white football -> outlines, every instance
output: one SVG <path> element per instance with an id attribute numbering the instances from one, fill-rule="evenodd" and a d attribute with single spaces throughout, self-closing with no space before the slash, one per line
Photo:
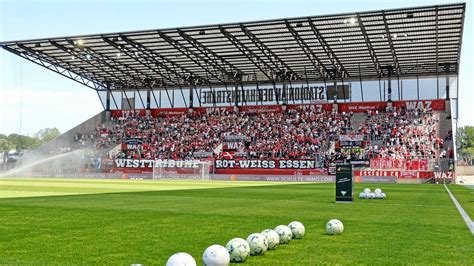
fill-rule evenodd
<path id="1" fill-rule="evenodd" d="M 326 230 L 327 234 L 331 235 L 342 234 L 344 227 L 341 221 L 337 219 L 332 219 L 326 223 Z"/>
<path id="2" fill-rule="evenodd" d="M 376 188 L 374 191 L 375 194 L 381 194 L 382 192 L 383 191 L 379 188 Z"/>
<path id="3" fill-rule="evenodd" d="M 375 197 L 375 193 L 372 192 L 367 195 L 369 195 L 369 199 L 374 199 Z"/>
<path id="4" fill-rule="evenodd" d="M 384 199 L 386 198 L 386 193 L 381 192 L 383 193 L 381 193 L 381 198 Z"/>
<path id="5" fill-rule="evenodd" d="M 288 226 L 284 225 L 279 225 L 274 229 L 275 231 L 279 236 L 279 243 L 281 244 L 285 244 L 289 243 L 292 238 L 292 232 L 290 228 Z"/>
<path id="6" fill-rule="evenodd" d="M 269 249 L 276 249 L 279 243 L 280 238 L 279 237 L 279 236 L 274 230 L 270 229 L 266 229 L 260 233 L 265 236 L 267 240 L 268 248 Z"/>
<path id="7" fill-rule="evenodd" d="M 362 199 L 368 198 L 367 197 L 367 195 L 363 192 L 362 192 L 359 194 L 359 198 Z"/>
<path id="8" fill-rule="evenodd" d="M 365 188 L 363 192 L 366 194 L 372 193 L 371 192 L 370 188 Z"/>
<path id="9" fill-rule="evenodd" d="M 180 253 L 173 254 L 168 260 L 166 264 L 166 266 L 196 266 L 196 262 L 193 257 L 189 254 L 184 252 L 178 252 Z"/>
<path id="10" fill-rule="evenodd" d="M 233 239 L 232 239 L 227 243 L 226 248 L 230 256 L 230 261 L 233 262 L 244 262 L 249 257 L 250 253 L 250 247 L 247 241 L 241 238 L 235 238 Z"/>
<path id="11" fill-rule="evenodd" d="M 304 225 L 300 222 L 296 221 L 293 221 L 287 226 L 291 229 L 292 233 L 292 237 L 298 239 L 303 238 L 303 237 L 305 234 L 305 229 Z"/>
<path id="12" fill-rule="evenodd" d="M 259 233 L 252 233 L 252 234 L 248 236 L 247 241 L 250 247 L 250 255 L 259 255 L 263 254 L 267 251 L 268 247 L 267 239 L 266 238 L 263 234 Z"/>
<path id="13" fill-rule="evenodd" d="M 204 265 L 209 266 L 225 266 L 229 265 L 230 261 L 230 256 L 226 248 L 220 245 L 212 245 L 207 248 L 204 253 L 202 258 L 203 262 Z"/>

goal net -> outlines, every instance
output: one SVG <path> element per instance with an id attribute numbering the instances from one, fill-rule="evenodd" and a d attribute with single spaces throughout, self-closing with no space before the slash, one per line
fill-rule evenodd
<path id="1" fill-rule="evenodd" d="M 211 164 L 209 161 L 189 160 L 156 160 L 153 167 L 153 179 L 181 179 L 204 180 L 210 180 L 210 168 Z"/>

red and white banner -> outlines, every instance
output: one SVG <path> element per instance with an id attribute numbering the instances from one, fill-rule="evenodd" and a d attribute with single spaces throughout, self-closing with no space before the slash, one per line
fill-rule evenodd
<path id="1" fill-rule="evenodd" d="M 437 100 L 392 101 L 392 106 L 398 108 L 404 107 L 408 110 L 418 109 L 428 111 L 445 111 L 445 100 Z M 387 107 L 387 102 L 353 102 L 349 103 L 338 103 L 338 113 L 347 112 L 360 113 L 368 111 L 383 110 Z M 283 110 L 282 105 L 258 105 L 256 106 L 239 106 L 238 108 L 240 112 L 247 113 L 255 113 L 282 112 Z M 323 111 L 331 112 L 333 108 L 333 104 L 327 103 L 322 103 L 320 104 L 295 104 L 287 105 L 287 109 L 300 109 L 304 110 L 308 109 L 320 112 Z M 187 113 L 189 109 L 187 108 L 157 108 L 150 110 L 150 114 L 154 117 L 159 116 L 168 116 L 179 115 Z M 137 109 L 135 110 L 111 110 L 112 117 L 146 116 L 146 112 L 145 109 Z M 201 107 L 193 108 L 193 112 L 199 114 L 210 113 L 216 111 L 230 111 L 234 110 L 234 106 L 225 106 L 221 107 Z"/>
<path id="2" fill-rule="evenodd" d="M 408 110 L 412 110 L 417 109 L 428 111 L 445 111 L 445 100 L 436 99 L 438 100 L 424 100 L 416 101 L 418 100 L 408 101 L 393 101 L 392 104 L 393 107 L 400 108 L 404 107 Z M 338 103 L 338 113 L 346 112 L 361 113 L 368 111 L 383 110 L 387 107 L 388 102 L 360 102 L 356 103 Z"/>
<path id="3" fill-rule="evenodd" d="M 281 113 L 283 110 L 281 105 L 268 105 L 264 106 L 243 106 L 239 107 L 239 111 L 243 113 L 251 114 L 256 113 Z"/>
<path id="4" fill-rule="evenodd" d="M 455 176 L 453 172 L 447 171 L 449 172 L 434 172 L 434 178 L 437 179 L 453 179 Z"/>
<path id="5" fill-rule="evenodd" d="M 428 170 L 428 160 L 426 159 L 414 159 L 410 160 L 402 159 L 371 159 L 370 162 L 370 168 L 373 169 L 391 169 L 414 170 Z"/>
<path id="6" fill-rule="evenodd" d="M 301 110 L 311 110 L 320 113 L 323 111 L 330 112 L 333 110 L 333 105 L 328 103 L 324 104 L 320 104 L 302 105 L 295 105 L 297 104 L 292 105 L 288 105 L 287 108 L 289 110 L 294 110 L 292 109 Z"/>
<path id="7" fill-rule="evenodd" d="M 387 106 L 387 102 L 361 102 L 359 103 L 339 103 L 338 106 L 338 112 L 341 113 L 345 112 L 346 113 L 352 112 L 355 113 L 361 113 L 369 111 L 382 110 L 384 110 Z"/>
<path id="8" fill-rule="evenodd" d="M 445 109 L 445 100 L 421 100 L 419 101 L 397 101 L 393 102 L 393 107 L 399 108 L 404 107 L 408 110 L 412 110 L 417 109 L 424 110 L 428 112 L 431 111 L 444 111 Z"/>
<path id="9" fill-rule="evenodd" d="M 318 169 L 316 161 L 312 160 L 306 160 L 302 159 L 298 160 L 269 159 L 241 159 L 227 160 L 223 159 L 221 160 L 215 160 L 215 168 L 218 169 Z"/>
<path id="10" fill-rule="evenodd" d="M 172 116 L 185 114 L 187 113 L 189 109 L 187 108 L 161 108 L 159 109 L 151 109 L 151 111 L 150 113 L 152 117 L 163 116 Z"/>
<path id="11" fill-rule="evenodd" d="M 140 116 L 145 116 L 146 114 L 146 110 L 144 109 L 138 109 L 134 110 L 112 110 L 111 112 L 111 116 L 115 118 L 122 117 L 127 117 L 131 116 L 135 117 Z"/>
<path id="12" fill-rule="evenodd" d="M 229 174 L 252 175 L 327 175 L 329 171 L 325 168 L 318 168 L 314 160 L 286 160 L 270 159 L 266 160 L 262 159 L 222 159 L 218 160 L 215 160 L 215 174 Z"/>
<path id="13" fill-rule="evenodd" d="M 122 150 L 135 150 L 139 149 L 142 145 L 142 140 L 138 138 L 129 138 L 131 139 L 126 139 L 121 145 Z"/>
<path id="14" fill-rule="evenodd" d="M 400 171 L 400 175 L 399 178 L 402 179 L 415 179 L 413 178 L 420 179 L 424 179 L 433 178 L 434 176 L 434 172 L 432 171 Z"/>
<path id="15" fill-rule="evenodd" d="M 152 160 L 130 159 L 114 159 L 111 169 L 104 169 L 107 171 L 113 173 L 117 172 L 122 173 L 149 173 L 153 172 L 153 168 L 156 164 L 157 167 L 171 168 L 188 169 L 198 168 L 200 160 L 174 160 L 170 159 L 158 160 Z"/>
<path id="16" fill-rule="evenodd" d="M 263 169 L 254 168 L 250 169 L 216 169 L 215 172 L 217 174 L 243 175 L 282 175 L 303 176 L 309 176 L 307 175 L 316 176 L 327 176 L 328 174 L 327 169 Z"/>
<path id="17" fill-rule="evenodd" d="M 221 113 L 226 111 L 230 112 L 234 110 L 234 107 L 232 106 L 225 106 L 221 107 L 201 107 L 193 108 L 193 113 L 200 114 L 200 115 L 214 113 L 214 112 Z"/>
<path id="18" fill-rule="evenodd" d="M 359 177 L 396 177 L 399 179 L 426 179 L 431 178 L 435 176 L 435 173 L 431 171 L 418 171 L 392 170 L 394 171 L 388 170 L 355 170 L 353 173 L 356 178 Z"/>
<path id="19" fill-rule="evenodd" d="M 354 171 L 353 172 L 354 176 L 390 176 L 399 177 L 400 175 L 400 171 L 396 171 L 378 170 L 356 170 Z"/>

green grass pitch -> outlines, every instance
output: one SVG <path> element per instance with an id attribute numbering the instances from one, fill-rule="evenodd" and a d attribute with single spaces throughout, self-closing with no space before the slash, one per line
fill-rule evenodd
<path id="1" fill-rule="evenodd" d="M 472 265 L 474 261 L 474 239 L 443 187 L 439 185 L 357 184 L 355 188 L 356 195 L 366 187 L 374 188 L 379 187 L 389 196 L 386 200 L 356 200 L 351 204 L 334 204 L 334 184 L 238 182 L 98 180 L 26 179 L 0 179 L 0 264 L 55 265 L 75 264 L 90 265 L 128 265 L 134 263 L 149 265 L 164 265 L 169 256 L 180 251 L 189 252 L 200 265 L 204 249 L 213 244 L 225 245 L 230 238 L 239 237 L 246 238 L 249 234 L 296 220 L 300 221 L 306 226 L 306 236 L 301 240 L 293 240 L 287 245 L 282 245 L 262 256 L 250 257 L 243 265 L 379 264 L 383 265 L 404 264 L 427 264 Z M 461 202 L 472 217 L 473 190 L 452 185 L 452 190 Z M 325 235 L 325 223 L 332 218 L 340 219 L 344 223 L 345 232 L 338 236 Z"/>

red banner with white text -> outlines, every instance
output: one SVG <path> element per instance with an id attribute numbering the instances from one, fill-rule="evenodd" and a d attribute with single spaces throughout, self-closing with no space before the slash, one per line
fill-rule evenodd
<path id="1" fill-rule="evenodd" d="M 371 159 L 370 162 L 370 168 L 373 169 L 391 169 L 414 170 L 428 170 L 428 160 L 426 159 L 413 159 L 409 160 L 405 159 Z"/>
<path id="2" fill-rule="evenodd" d="M 354 170 L 353 174 L 355 178 L 362 177 L 395 177 L 398 179 L 426 179 L 435 177 L 435 173 L 433 171 L 429 171 L 395 170 L 385 170 L 378 169 L 374 170 Z"/>
<path id="3" fill-rule="evenodd" d="M 427 112 L 436 111 L 444 111 L 446 100 L 415 100 L 413 101 L 393 101 L 391 106 L 398 108 L 405 108 L 408 110 L 415 110 L 415 109 Z M 353 102 L 349 103 L 338 103 L 338 112 L 341 113 L 346 112 L 361 113 L 369 111 L 383 110 L 388 106 L 388 102 Z M 283 111 L 282 105 L 260 105 L 258 106 L 239 106 L 238 109 L 241 112 L 250 114 L 255 113 L 265 113 L 274 112 L 278 113 Z M 331 112 L 333 108 L 333 104 L 327 103 L 322 103 L 320 104 L 304 104 L 300 105 L 296 104 L 286 105 L 288 110 L 296 109 L 303 110 L 313 110 L 319 112 L 326 111 Z M 189 112 L 189 108 L 157 108 L 149 110 L 152 117 L 160 116 L 169 116 L 185 114 Z M 145 109 L 137 109 L 135 110 L 111 110 L 112 117 L 146 116 L 146 112 Z M 222 107 L 199 107 L 193 108 L 193 113 L 200 114 L 216 112 L 230 111 L 234 110 L 234 106 L 224 106 Z"/>
<path id="4" fill-rule="evenodd" d="M 339 103 L 338 106 L 338 112 L 341 113 L 345 112 L 346 113 L 352 112 L 355 113 L 361 113 L 369 111 L 382 110 L 384 110 L 387 106 L 387 102 L 361 102 L 359 103 Z"/>
<path id="5" fill-rule="evenodd" d="M 445 100 L 422 100 L 418 101 L 397 101 L 393 102 L 393 107 L 400 108 L 404 107 L 408 110 L 413 110 L 418 109 L 426 112 L 437 111 L 444 111 L 445 109 Z"/>

